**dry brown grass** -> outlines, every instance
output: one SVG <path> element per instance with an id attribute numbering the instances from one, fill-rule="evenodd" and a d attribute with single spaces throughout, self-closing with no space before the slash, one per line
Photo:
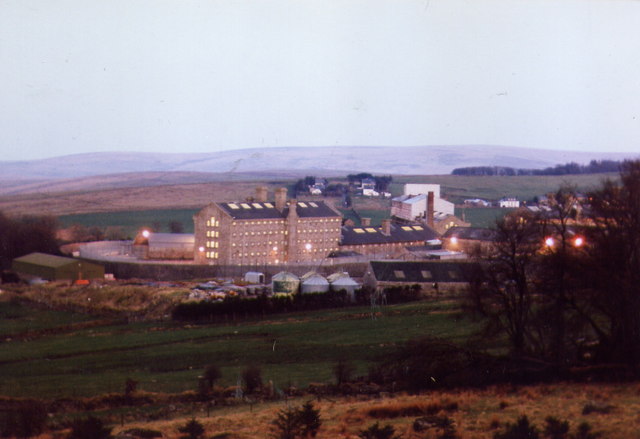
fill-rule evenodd
<path id="1" fill-rule="evenodd" d="M 323 400 L 313 404 L 320 409 L 323 423 L 317 439 L 343 438 L 356 439 L 359 431 L 378 421 L 383 425 L 390 424 L 406 439 L 432 437 L 435 432 L 414 432 L 412 428 L 413 421 L 421 415 L 417 412 L 444 408 L 448 404 L 458 404 L 457 410 L 441 411 L 453 420 L 462 439 L 491 439 L 494 433 L 508 422 L 513 422 L 524 413 L 536 425 L 542 429 L 546 417 L 550 415 L 569 422 L 573 430 L 582 422 L 587 422 L 609 439 L 624 439 L 635 437 L 640 419 L 640 394 L 638 385 L 558 384 L 539 386 L 526 386 L 517 388 L 497 387 L 481 390 L 465 390 L 446 392 L 432 392 L 421 395 L 398 395 L 394 397 L 369 398 L 359 397 L 340 398 L 334 401 Z M 209 419 L 204 412 L 195 413 L 196 418 L 207 427 L 207 437 L 228 433 L 236 439 L 270 438 L 271 423 L 278 411 L 286 406 L 284 402 L 271 402 L 251 407 L 245 405 L 214 410 Z M 160 430 L 169 438 L 177 437 L 177 428 L 189 418 L 140 424 L 132 424 L 116 428 L 115 432 L 135 426 Z M 616 407 L 610 414 L 597 413 L 582 415 L 583 408 L 588 402 L 598 400 Z M 295 406 L 302 404 L 306 399 L 299 398 L 288 402 Z"/>
<path id="2" fill-rule="evenodd" d="M 200 208 L 213 201 L 236 201 L 243 200 L 254 195 L 256 186 L 261 185 L 267 186 L 271 198 L 277 186 L 281 188 L 282 184 L 270 184 L 253 181 L 235 181 L 231 182 L 220 182 L 142 187 L 135 187 L 75 192 L 29 194 L 10 196 L 0 196 L 0 210 L 8 215 L 60 215 L 135 210 L 162 209 L 195 209 Z M 308 196 L 300 199 L 316 199 Z M 329 200 L 322 197 L 323 202 Z"/>

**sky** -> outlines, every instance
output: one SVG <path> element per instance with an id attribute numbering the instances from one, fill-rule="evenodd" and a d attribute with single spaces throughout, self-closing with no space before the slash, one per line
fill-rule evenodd
<path id="1" fill-rule="evenodd" d="M 640 152 L 640 0 L 93 0 L 0 0 L 0 160 L 29 160 L 76 153 L 106 151 L 207 152 L 230 149 L 284 146 L 396 146 L 483 144 L 580 151 Z"/>

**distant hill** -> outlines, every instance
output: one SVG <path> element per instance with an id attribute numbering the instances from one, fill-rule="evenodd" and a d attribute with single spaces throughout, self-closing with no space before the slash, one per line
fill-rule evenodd
<path id="1" fill-rule="evenodd" d="M 184 154 L 121 152 L 88 153 L 28 161 L 0 161 L 0 194 L 90 190 L 114 187 L 133 187 L 172 184 L 203 183 L 212 181 L 266 179 L 291 179 L 306 175 L 333 176 L 363 171 L 373 173 L 415 175 L 447 175 L 455 168 L 478 166 L 499 166 L 519 168 L 545 168 L 568 162 L 587 163 L 591 160 L 620 160 L 634 156 L 628 153 L 598 153 L 540 150 L 488 145 L 463 145 L 459 146 L 380 147 L 286 147 L 233 150 L 210 153 Z"/>
<path id="2" fill-rule="evenodd" d="M 247 149 L 195 154 L 176 154 L 121 152 L 109 152 L 81 154 L 28 161 L 0 161 L 0 179 L 59 178 L 71 178 L 129 172 L 185 172 L 226 173 L 268 171 L 311 171 L 319 173 L 324 170 L 357 171 L 397 174 L 448 174 L 455 168 L 471 166 L 502 166 L 518 168 L 543 168 L 569 162 L 586 163 L 593 159 L 604 159 L 621 160 L 634 154 L 540 150 L 488 145 L 464 145 L 458 146 L 381 147 L 286 147 Z"/>

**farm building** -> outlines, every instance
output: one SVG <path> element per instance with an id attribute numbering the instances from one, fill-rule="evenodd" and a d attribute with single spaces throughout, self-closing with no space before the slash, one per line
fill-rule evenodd
<path id="1" fill-rule="evenodd" d="M 321 275 L 315 272 L 309 272 L 301 277 L 301 285 L 300 289 L 302 294 L 321 293 L 325 293 L 329 292 L 330 286 L 328 281 Z"/>
<path id="2" fill-rule="evenodd" d="M 278 273 L 272 277 L 271 285 L 273 294 L 294 294 L 298 292 L 300 285 L 300 279 L 296 275 L 289 272 L 282 272 Z"/>
<path id="3" fill-rule="evenodd" d="M 476 263 L 459 262 L 415 261 L 401 262 L 395 261 L 371 261 L 364 279 L 364 285 L 379 290 L 389 287 L 420 285 L 423 292 L 435 293 L 445 291 L 456 291 L 468 284 L 478 272 L 480 266 Z"/>
<path id="4" fill-rule="evenodd" d="M 133 250 L 137 256 L 143 259 L 163 259 L 168 260 L 193 259 L 194 239 L 194 234 L 162 233 L 157 233 L 144 230 L 137 235 L 133 244 Z"/>
<path id="5" fill-rule="evenodd" d="M 446 250 L 455 251 L 461 251 L 474 256 L 484 254 L 492 250 L 494 242 L 496 238 L 496 234 L 495 230 L 485 228 L 469 227 L 453 227 L 446 231 L 442 237 L 443 246 Z"/>
<path id="6" fill-rule="evenodd" d="M 32 253 L 13 260 L 12 269 L 22 275 L 36 277 L 52 281 L 57 280 L 104 279 L 104 267 L 100 265 L 82 260 L 64 257 L 41 253 Z"/>
<path id="7" fill-rule="evenodd" d="M 361 285 L 350 277 L 348 273 L 344 272 L 339 272 L 328 276 L 327 279 L 330 284 L 330 290 L 336 292 L 345 290 L 351 301 L 355 301 L 355 291 L 359 289 Z"/>

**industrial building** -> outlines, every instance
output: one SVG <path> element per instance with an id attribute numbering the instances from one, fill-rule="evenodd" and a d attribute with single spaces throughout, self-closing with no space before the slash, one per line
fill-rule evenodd
<path id="1" fill-rule="evenodd" d="M 100 265 L 77 259 L 58 256 L 36 252 L 14 259 L 12 265 L 12 269 L 21 275 L 29 277 L 35 277 L 51 281 L 60 280 L 104 279 L 104 267 Z"/>
<path id="2" fill-rule="evenodd" d="M 405 184 L 403 195 L 392 199 L 391 216 L 406 221 L 412 221 L 421 220 L 426 223 L 436 217 L 454 215 L 455 204 L 440 198 L 440 184 Z"/>

